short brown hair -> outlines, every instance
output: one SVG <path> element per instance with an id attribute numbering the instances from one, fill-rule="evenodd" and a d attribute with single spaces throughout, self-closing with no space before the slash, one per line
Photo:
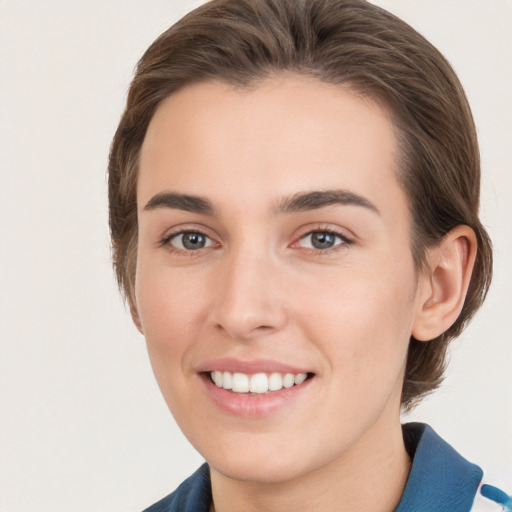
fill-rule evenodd
<path id="1" fill-rule="evenodd" d="M 401 152 L 397 176 L 407 195 L 412 218 L 412 251 L 417 268 L 422 268 L 426 248 L 437 244 L 455 225 L 468 225 L 476 232 L 478 252 L 470 285 L 462 311 L 456 322 L 442 335 L 428 342 L 411 339 L 402 396 L 402 407 L 409 410 L 426 394 L 438 387 L 444 375 L 447 343 L 460 333 L 485 299 L 492 275 L 492 253 L 490 240 L 478 217 L 480 184 L 480 163 L 475 127 L 464 91 L 452 68 L 438 50 L 406 23 L 384 10 L 363 0 L 212 0 L 187 15 L 166 31 L 153 43 L 140 60 L 128 94 L 127 104 L 112 144 L 109 163 L 109 188 L 110 222 L 114 265 L 120 289 L 133 305 L 137 241 L 137 209 L 136 188 L 139 153 L 149 123 L 161 101 L 186 85 L 215 79 L 239 86 L 249 86 L 282 71 L 314 77 L 323 82 L 343 86 L 383 104 L 392 114 Z"/>

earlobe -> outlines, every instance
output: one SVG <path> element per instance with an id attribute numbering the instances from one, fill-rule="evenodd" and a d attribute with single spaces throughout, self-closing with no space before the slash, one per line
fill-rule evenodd
<path id="1" fill-rule="evenodd" d="M 140 317 L 138 312 L 138 308 L 133 300 L 131 300 L 130 303 L 130 311 L 132 319 L 133 322 L 138 330 L 141 334 L 144 334 Z"/>
<path id="2" fill-rule="evenodd" d="M 435 338 L 447 330 L 457 319 L 462 309 L 469 285 L 477 251 L 477 243 L 475 233 L 469 226 L 462 225 L 456 227 L 446 234 L 440 244 L 428 250 L 427 257 L 428 266 L 420 277 L 418 308 L 413 327 L 412 336 L 419 341 L 427 341 Z"/>

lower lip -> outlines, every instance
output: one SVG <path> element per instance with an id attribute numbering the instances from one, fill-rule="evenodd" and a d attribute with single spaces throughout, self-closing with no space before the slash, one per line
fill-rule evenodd
<path id="1" fill-rule="evenodd" d="M 215 385 L 207 374 L 202 374 L 201 377 L 208 395 L 219 408 L 228 413 L 236 416 L 253 418 L 266 416 L 288 405 L 309 388 L 314 378 L 309 378 L 301 384 L 275 391 L 259 394 L 252 394 L 236 393 L 226 390 Z"/>

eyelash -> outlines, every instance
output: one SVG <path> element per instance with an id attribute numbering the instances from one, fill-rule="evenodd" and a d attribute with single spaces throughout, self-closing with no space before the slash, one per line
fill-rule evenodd
<path id="1" fill-rule="evenodd" d="M 312 229 L 298 237 L 289 247 L 296 246 L 307 237 L 316 233 L 332 235 L 342 241 L 336 244 L 332 247 L 323 249 L 309 248 L 303 248 L 311 254 L 318 255 L 326 255 L 335 253 L 351 245 L 354 241 L 343 233 L 328 227 L 319 226 L 318 228 Z M 212 238 L 202 231 L 197 229 L 185 229 L 169 234 L 159 241 L 158 246 L 166 248 L 169 252 L 187 255 L 192 257 L 201 253 L 201 249 L 207 249 L 211 247 L 204 247 L 194 250 L 188 250 L 177 247 L 172 244 L 173 239 L 175 239 L 186 234 L 196 234 L 204 237 L 213 243 L 212 245 L 219 245 Z"/>
<path id="2" fill-rule="evenodd" d="M 316 233 L 323 234 L 328 234 L 340 239 L 341 241 L 332 247 L 323 249 L 309 248 L 303 248 L 311 254 L 316 255 L 327 255 L 334 254 L 341 250 L 345 249 L 354 243 L 354 240 L 350 238 L 345 234 L 339 231 L 326 226 L 320 226 L 310 230 L 300 236 L 292 245 L 292 247 L 296 245 L 307 237 Z"/>
<path id="3" fill-rule="evenodd" d="M 170 252 L 193 257 L 201 253 L 200 249 L 205 249 L 201 248 L 194 250 L 182 249 L 173 245 L 172 243 L 173 239 L 175 239 L 181 236 L 188 234 L 195 234 L 204 237 L 208 240 L 215 243 L 213 239 L 201 230 L 197 229 L 184 229 L 179 231 L 171 233 L 163 238 L 158 244 L 159 247 L 164 247 Z"/>

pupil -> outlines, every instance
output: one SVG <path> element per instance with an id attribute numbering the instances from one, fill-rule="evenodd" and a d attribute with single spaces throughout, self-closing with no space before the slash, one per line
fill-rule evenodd
<path id="1" fill-rule="evenodd" d="M 204 247 L 205 243 L 205 236 L 199 233 L 184 233 L 182 239 L 183 246 L 187 249 L 195 250 Z"/>
<path id="2" fill-rule="evenodd" d="M 335 240 L 335 236 L 333 234 L 324 232 L 318 232 L 312 234 L 312 245 L 317 249 L 322 249 L 331 248 L 334 244 Z"/>

